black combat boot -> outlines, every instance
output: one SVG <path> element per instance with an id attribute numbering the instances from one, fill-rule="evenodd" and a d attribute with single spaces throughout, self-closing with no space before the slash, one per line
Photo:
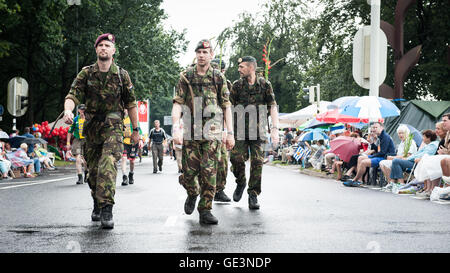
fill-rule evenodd
<path id="1" fill-rule="evenodd" d="M 212 214 L 210 211 L 210 210 L 199 211 L 200 216 L 200 220 L 199 220 L 201 224 L 207 224 L 209 225 L 218 224 L 218 219 L 214 216 Z"/>
<path id="2" fill-rule="evenodd" d="M 159 166 L 159 171 L 162 172 L 162 165 Z"/>
<path id="3" fill-rule="evenodd" d="M 88 183 L 88 172 L 87 169 L 84 173 L 84 183 Z"/>
<path id="4" fill-rule="evenodd" d="M 114 228 L 114 224 L 112 211 L 113 207 L 112 205 L 107 205 L 101 209 L 101 227 L 104 229 L 112 229 Z"/>
<path id="5" fill-rule="evenodd" d="M 214 197 L 214 201 L 226 202 L 230 202 L 231 200 L 225 193 L 223 190 L 221 190 L 217 192 L 216 193 Z"/>
<path id="6" fill-rule="evenodd" d="M 260 205 L 258 204 L 257 195 L 255 193 L 251 193 L 250 192 L 248 201 L 249 203 L 249 209 L 254 210 L 256 210 L 260 208 Z"/>
<path id="7" fill-rule="evenodd" d="M 154 168 L 153 173 L 157 173 L 157 169 L 155 169 Z"/>
<path id="8" fill-rule="evenodd" d="M 184 209 L 185 213 L 189 215 L 194 211 L 196 203 L 197 197 L 198 196 L 189 196 L 189 194 L 185 202 Z"/>
<path id="9" fill-rule="evenodd" d="M 91 216 L 92 221 L 100 221 L 101 210 L 96 200 L 94 200 L 94 205 L 93 210 Z"/>
<path id="10" fill-rule="evenodd" d="M 243 192 L 246 186 L 246 183 L 241 183 L 243 184 L 237 184 L 236 188 L 233 195 L 233 200 L 236 202 L 240 201 L 240 200 L 242 197 Z"/>
<path id="11" fill-rule="evenodd" d="M 76 184 L 83 184 L 83 175 L 82 174 L 78 174 L 78 182 L 77 180 Z"/>
<path id="12" fill-rule="evenodd" d="M 128 178 L 129 180 L 129 184 L 134 184 L 134 176 L 133 178 L 134 172 L 129 172 Z"/>
<path id="13" fill-rule="evenodd" d="M 125 175 L 123 175 L 123 181 L 121 185 L 124 186 L 128 185 L 128 177 Z"/>

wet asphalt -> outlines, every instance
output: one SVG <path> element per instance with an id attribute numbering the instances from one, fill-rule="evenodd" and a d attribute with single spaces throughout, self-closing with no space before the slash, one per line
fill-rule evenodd
<path id="1" fill-rule="evenodd" d="M 119 169 L 116 190 L 116 204 L 113 209 L 115 228 L 111 230 L 102 230 L 99 223 L 90 221 L 92 202 L 87 184 L 75 185 L 77 178 L 73 167 L 62 168 L 33 179 L 0 180 L 0 253 L 58 253 L 75 252 L 98 253 L 133 253 L 138 252 L 157 253 L 277 253 L 330 252 L 334 253 L 403 252 L 450 252 L 450 205 L 415 199 L 411 196 L 395 195 L 368 188 L 347 188 L 335 180 L 315 177 L 302 174 L 296 169 L 265 165 L 263 171 L 262 192 L 258 199 L 261 206 L 260 210 L 252 211 L 248 209 L 248 200 L 246 192 L 240 202 L 221 203 L 213 202 L 213 213 L 219 220 L 219 224 L 211 226 L 200 225 L 198 211 L 186 216 L 183 210 L 186 193 L 178 183 L 178 175 L 175 161 L 165 156 L 162 173 L 153 174 L 152 160 L 146 157 L 136 165 L 134 185 L 121 186 L 122 173 Z M 225 191 L 231 198 L 235 187 L 233 174 L 229 172 Z"/>

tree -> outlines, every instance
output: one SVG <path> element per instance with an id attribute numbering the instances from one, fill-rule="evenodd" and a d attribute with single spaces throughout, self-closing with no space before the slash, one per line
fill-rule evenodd
<path id="1" fill-rule="evenodd" d="M 16 14 L 5 17 L 7 21 L 15 22 L 5 29 L 0 38 L 11 44 L 10 54 L 2 59 L 0 80 L 3 93 L 10 78 L 21 75 L 28 81 L 30 88 L 30 104 L 26 116 L 18 120 L 19 127 L 46 120 L 54 120 L 62 110 L 64 99 L 77 73 L 84 66 L 90 65 L 96 61 L 94 42 L 98 35 L 109 32 L 115 34 L 117 51 L 114 61 L 129 72 L 138 99 L 151 99 L 152 111 L 163 115 L 171 112 L 165 104 L 176 83 L 178 73 L 181 69 L 176 60 L 176 56 L 185 50 L 184 34 L 164 29 L 162 23 L 166 16 L 160 6 L 162 0 L 101 0 L 81 1 L 81 6 L 68 6 L 65 1 L 42 0 L 38 1 L 24 0 Z M 2 97 L 2 103 L 6 102 L 6 95 Z M 76 59 L 77 53 L 79 57 L 78 68 Z M 10 116 L 4 121 L 10 122 Z"/>

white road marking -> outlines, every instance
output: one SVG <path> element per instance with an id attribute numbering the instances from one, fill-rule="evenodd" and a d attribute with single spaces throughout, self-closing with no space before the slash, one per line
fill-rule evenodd
<path id="1" fill-rule="evenodd" d="M 164 225 L 166 227 L 170 227 L 175 226 L 177 220 L 177 216 L 169 216 L 166 221 Z"/>
<path id="2" fill-rule="evenodd" d="M 13 188 L 24 187 L 28 186 L 44 184 L 49 183 L 65 180 L 69 179 L 73 179 L 73 177 L 65 177 L 67 178 L 62 178 L 49 180 L 37 182 L 33 182 L 25 184 L 10 186 L 5 187 L 1 187 L 0 190 L 12 189 Z"/>

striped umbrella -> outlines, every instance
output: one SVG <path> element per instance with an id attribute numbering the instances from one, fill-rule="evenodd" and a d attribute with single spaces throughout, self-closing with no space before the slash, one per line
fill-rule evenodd
<path id="1" fill-rule="evenodd" d="M 400 110 L 389 100 L 381 97 L 371 96 L 363 96 L 361 97 L 351 98 L 344 101 L 340 106 L 342 115 L 347 115 L 356 117 L 361 118 L 361 121 L 366 120 L 370 122 L 375 121 L 379 121 L 387 117 L 396 116 L 400 116 Z"/>

